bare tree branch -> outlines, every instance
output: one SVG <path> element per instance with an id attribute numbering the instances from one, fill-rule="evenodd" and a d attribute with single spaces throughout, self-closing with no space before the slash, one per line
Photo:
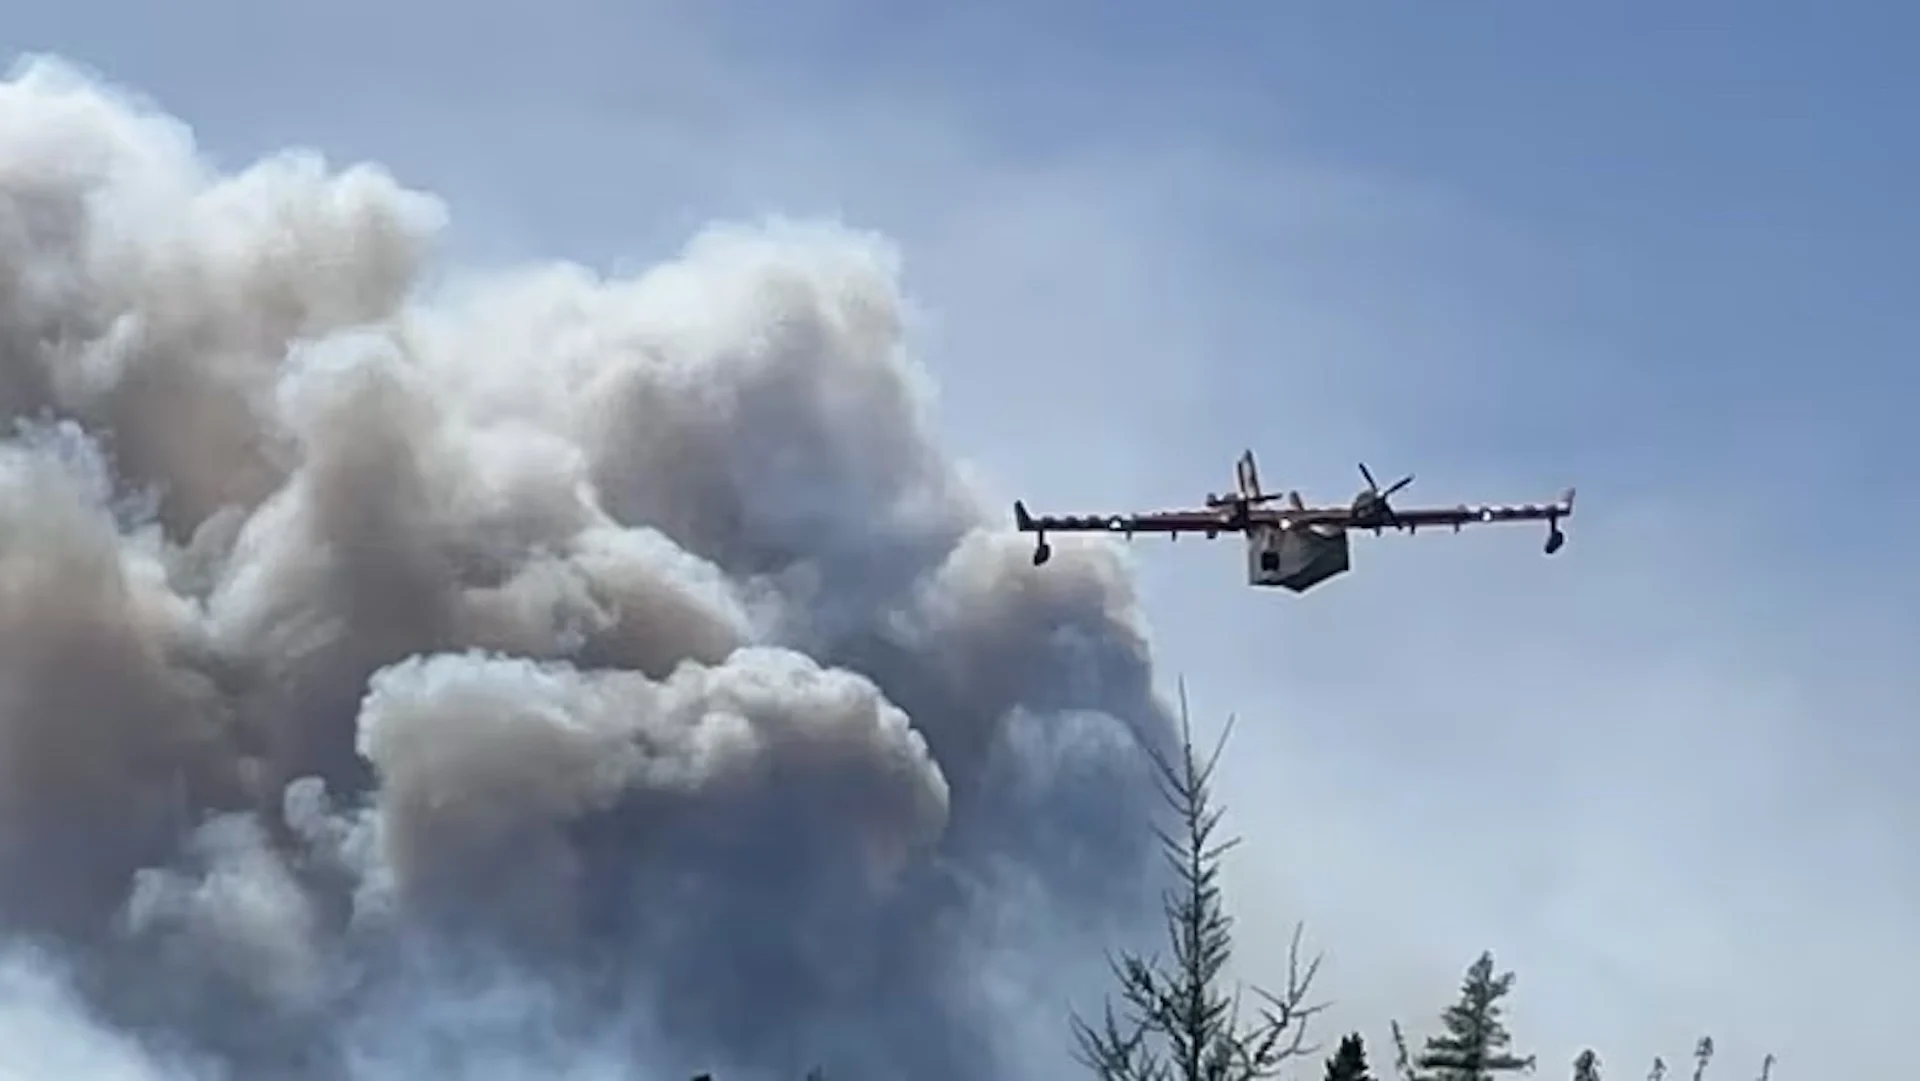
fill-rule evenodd
<path id="1" fill-rule="evenodd" d="M 1212 805 L 1211 781 L 1235 721 L 1230 716 L 1219 740 L 1203 760 L 1195 751 L 1184 683 L 1180 683 L 1181 754 L 1175 758 L 1150 750 L 1162 793 L 1176 821 L 1155 831 L 1176 884 L 1164 900 L 1171 955 L 1165 962 L 1126 953 L 1110 960 L 1122 1008 L 1109 999 L 1099 1025 L 1073 1018 L 1079 1060 L 1104 1081 L 1254 1081 L 1276 1075 L 1287 1061 L 1319 1050 L 1306 1042 L 1306 1023 L 1326 1006 L 1307 999 L 1321 963 L 1318 956 L 1303 967 L 1300 955 L 1301 927 L 1294 928 L 1286 986 L 1277 993 L 1253 987 L 1264 1004 L 1253 1021 L 1242 1020 L 1242 988 L 1223 986 L 1232 951 L 1232 918 L 1226 913 L 1219 878 L 1221 862 L 1239 838 L 1215 839 L 1224 812 Z"/>

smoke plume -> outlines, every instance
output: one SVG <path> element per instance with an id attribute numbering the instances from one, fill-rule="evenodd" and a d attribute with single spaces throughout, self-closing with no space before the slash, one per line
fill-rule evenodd
<path id="1" fill-rule="evenodd" d="M 1169 736 L 1123 567 L 1106 548 L 1068 548 L 1041 573 L 930 437 L 923 379 L 904 350 L 897 258 L 880 237 L 785 221 L 707 229 L 669 263 L 620 279 L 562 263 L 462 276 L 433 262 L 446 209 L 379 170 L 290 151 L 229 175 L 207 165 L 181 123 L 65 65 L 37 59 L 0 82 L 0 741 L 0 1074 L 107 1081 L 456 1078 L 796 1077 L 817 1063 L 839 1078 L 992 1079 L 1052 1074 L 1069 990 L 1152 901 L 1151 786 L 1138 749 Z"/>

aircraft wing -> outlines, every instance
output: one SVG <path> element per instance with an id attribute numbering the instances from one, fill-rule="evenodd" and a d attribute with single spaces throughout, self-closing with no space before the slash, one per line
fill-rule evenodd
<path id="1" fill-rule="evenodd" d="M 1393 508 L 1393 516 L 1399 528 L 1417 528 L 1437 526 L 1461 526 L 1479 523 L 1546 520 L 1572 516 L 1574 491 L 1570 488 L 1558 502 L 1546 504 L 1513 504 L 1461 505 L 1449 508 Z M 1340 506 L 1291 508 L 1275 512 L 1259 512 L 1254 515 L 1255 520 L 1271 519 L 1287 526 L 1326 526 L 1351 527 L 1355 520 L 1352 508 Z"/>
<path id="2" fill-rule="evenodd" d="M 1021 532 L 1098 532 L 1115 534 L 1204 532 L 1211 533 L 1231 532 L 1239 528 L 1230 516 L 1217 511 L 1183 510 L 1115 515 L 1052 515 L 1036 516 L 1029 513 L 1023 502 L 1017 501 L 1014 505 L 1016 525 Z"/>
<path id="3" fill-rule="evenodd" d="M 1265 521 L 1281 527 L 1327 525 L 1344 527 L 1352 521 L 1352 511 L 1346 507 L 1311 507 L 1299 506 L 1277 511 L 1257 511 L 1253 516 L 1256 521 Z"/>
<path id="4" fill-rule="evenodd" d="M 1558 502 L 1545 504 L 1494 504 L 1475 506 L 1463 505 L 1451 508 L 1428 508 L 1394 509 L 1393 515 L 1401 527 L 1460 526 L 1478 523 L 1548 520 L 1571 516 L 1573 506 L 1573 493 L 1570 488 Z"/>

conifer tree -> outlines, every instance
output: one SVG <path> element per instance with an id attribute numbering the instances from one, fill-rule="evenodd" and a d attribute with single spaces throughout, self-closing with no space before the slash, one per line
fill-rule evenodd
<path id="1" fill-rule="evenodd" d="M 1492 1081 L 1501 1074 L 1532 1070 L 1535 1063 L 1533 1056 L 1521 1057 L 1509 1053 L 1510 1037 L 1502 1021 L 1503 1009 L 1499 1001 L 1510 992 L 1515 978 L 1512 972 L 1495 975 L 1492 954 L 1487 951 L 1470 966 L 1463 981 L 1460 1000 L 1441 1015 L 1446 1034 L 1427 1038 L 1424 1051 L 1414 1061 L 1420 1081 Z"/>
<path id="2" fill-rule="evenodd" d="M 1221 986 L 1232 952 L 1231 919 L 1225 911 L 1218 877 L 1223 856 L 1238 839 L 1215 840 L 1222 811 L 1213 806 L 1210 780 L 1233 723 L 1231 717 L 1212 754 L 1202 762 L 1194 748 L 1183 684 L 1180 691 L 1181 751 L 1176 759 L 1151 751 L 1163 794 L 1174 814 L 1175 829 L 1158 831 L 1163 853 L 1176 872 L 1176 884 L 1166 897 L 1164 908 L 1172 956 L 1168 962 L 1124 952 L 1111 962 L 1123 1008 L 1118 1015 L 1110 1000 L 1098 1027 L 1075 1016 L 1072 1023 L 1081 1061 L 1104 1081 L 1248 1081 L 1275 1076 L 1287 1061 L 1315 1050 L 1306 1044 L 1306 1024 L 1324 1006 L 1307 1004 L 1307 995 L 1320 963 L 1317 957 L 1302 970 L 1299 957 L 1300 927 L 1295 925 L 1285 990 L 1277 994 L 1253 988 L 1263 1002 L 1257 1023 L 1241 1021 L 1241 991 Z"/>
<path id="3" fill-rule="evenodd" d="M 1706 1069 L 1714 1054 L 1714 1044 L 1710 1036 L 1702 1036 L 1697 1043 L 1694 1055 L 1696 1065 L 1692 1077 L 1692 1081 L 1704 1081 Z"/>
<path id="4" fill-rule="evenodd" d="M 1395 1049 L 1395 1071 L 1400 1081 L 1419 1081 L 1412 1064 L 1411 1056 L 1405 1035 L 1398 1021 L 1390 1021 L 1390 1030 Z"/>
<path id="5" fill-rule="evenodd" d="M 1373 1081 L 1369 1071 L 1363 1039 L 1358 1032 L 1343 1037 L 1337 1051 L 1326 1063 L 1325 1081 Z"/>

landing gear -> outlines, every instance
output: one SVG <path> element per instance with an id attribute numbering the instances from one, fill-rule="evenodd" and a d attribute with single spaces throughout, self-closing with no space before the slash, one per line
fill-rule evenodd
<path id="1" fill-rule="evenodd" d="M 1566 536 L 1556 523 L 1550 522 L 1548 536 L 1544 546 L 1545 554 L 1551 556 L 1562 548 L 1566 540 Z"/>

